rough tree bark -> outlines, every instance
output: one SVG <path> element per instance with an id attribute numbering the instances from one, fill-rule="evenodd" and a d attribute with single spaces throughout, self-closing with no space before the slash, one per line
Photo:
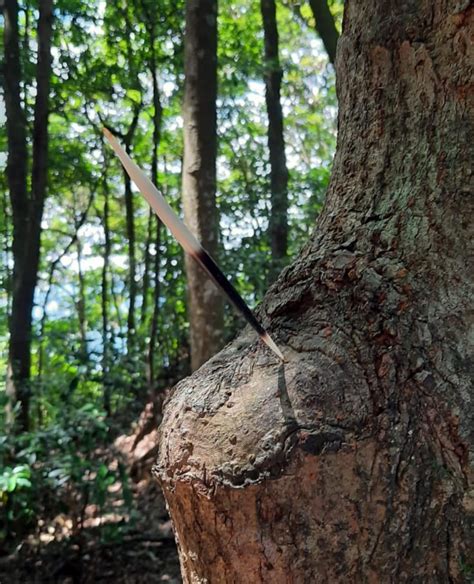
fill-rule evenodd
<path id="1" fill-rule="evenodd" d="M 183 180 L 182 181 L 184 218 L 190 229 L 212 255 L 216 255 L 218 244 L 218 215 L 216 205 L 216 153 L 217 149 L 216 126 L 217 66 L 217 0 L 187 0 L 186 8 L 185 57 L 185 90 L 183 110 L 184 138 Z M 188 312 L 190 324 L 191 364 L 193 371 L 218 351 L 222 346 L 223 316 L 223 302 L 218 290 L 192 258 L 186 256 L 186 270 L 188 289 Z"/>
<path id="2" fill-rule="evenodd" d="M 287 256 L 288 240 L 288 172 L 286 163 L 283 116 L 280 98 L 282 75 L 279 59 L 279 43 L 275 0 L 261 0 L 260 4 L 264 34 L 265 97 L 268 120 L 268 143 L 270 163 L 271 205 L 269 227 L 272 262 L 270 273 L 270 281 L 274 280 L 283 266 Z"/>
<path id="3" fill-rule="evenodd" d="M 16 0 L 5 0 L 3 8 L 5 21 L 4 28 L 5 57 L 4 68 L 4 90 L 7 120 L 6 125 L 8 144 L 7 179 L 13 215 L 13 241 L 12 248 L 14 261 L 11 311 L 9 321 L 9 353 L 6 391 L 8 396 L 7 419 L 12 422 L 12 406 L 18 401 L 20 405 L 18 430 L 28 430 L 28 419 L 30 395 L 29 381 L 30 377 L 32 332 L 32 313 L 40 259 L 41 224 L 47 189 L 48 130 L 49 95 L 51 68 L 51 47 L 53 12 L 53 0 L 44 0 L 39 3 L 39 13 L 37 34 L 36 92 L 32 138 L 32 158 L 31 187 L 29 191 L 27 176 L 28 159 L 26 118 L 22 106 L 20 86 L 22 78 L 19 46 L 18 7 Z"/>
<path id="4" fill-rule="evenodd" d="M 463 582 L 465 560 L 464 514 L 468 505 L 468 452 L 473 443 L 472 356 L 468 314 L 473 302 L 472 265 L 467 269 L 472 237 L 472 147 L 473 55 L 469 39 L 474 29 L 474 10 L 470 3 L 453 0 L 420 0 L 401 4 L 386 0 L 348 0 L 337 58 L 339 109 L 338 147 L 326 203 L 314 234 L 295 263 L 283 272 L 264 300 L 261 315 L 288 359 L 283 366 L 249 332 L 176 388 L 167 405 L 161 429 L 160 454 L 155 470 L 163 488 L 176 531 L 184 582 L 269 582 L 273 583 L 364 582 Z"/>

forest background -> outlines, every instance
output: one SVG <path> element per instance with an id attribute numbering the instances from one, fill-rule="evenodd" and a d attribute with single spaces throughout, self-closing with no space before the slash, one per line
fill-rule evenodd
<path id="1" fill-rule="evenodd" d="M 58 525 L 45 536 L 51 519 L 62 513 L 69 519 L 64 533 L 75 538 L 85 526 L 86 510 L 94 506 L 96 517 L 119 500 L 125 511 L 116 515 L 120 520 L 104 523 L 101 538 L 121 538 L 129 529 L 134 517 L 129 472 L 121 459 L 112 462 L 100 454 L 120 435 L 132 431 L 147 404 L 153 404 L 153 419 L 158 421 L 165 391 L 191 371 L 187 282 L 182 250 L 133 188 L 103 138 L 101 127 L 110 127 L 178 213 L 182 213 L 184 50 L 185 30 L 184 3 L 177 0 L 88 1 L 16 2 L 5 0 L 2 27 L 2 99 L 0 107 L 0 391 L 0 494 L 2 509 L 0 544 L 8 553 L 29 534 L 43 535 L 40 543 L 58 539 Z M 337 106 L 330 34 L 316 27 L 315 10 L 329 7 L 334 31 L 341 26 L 342 2 L 277 3 L 276 61 L 271 61 L 265 41 L 265 4 L 246 0 L 220 2 L 218 22 L 217 167 L 218 262 L 250 306 L 255 307 L 279 270 L 295 256 L 311 232 L 327 187 L 335 144 Z M 26 190 L 38 198 L 36 175 L 44 173 L 44 195 L 38 230 L 38 245 L 27 253 L 20 269 L 29 274 L 36 253 L 39 261 L 35 282 L 28 375 L 10 392 L 7 375 L 15 275 L 15 197 L 5 168 L 13 145 L 7 134 L 5 103 L 11 98 L 12 78 L 19 90 L 16 106 L 24 121 Z M 288 181 L 283 208 L 275 207 L 268 130 L 272 115 L 264 96 L 270 72 L 281 74 L 281 102 Z M 232 308 L 225 305 L 221 344 L 232 339 L 243 324 Z M 18 68 L 12 69 L 7 21 L 16 5 Z M 276 222 L 284 226 L 289 239 L 283 251 L 276 251 L 270 226 Z M 50 70 L 41 70 L 41 48 L 49 48 Z M 50 39 L 42 39 L 50 19 Z M 41 171 L 41 148 L 47 155 Z M 41 133 L 48 138 L 41 147 Z M 46 116 L 40 112 L 42 98 Z"/>

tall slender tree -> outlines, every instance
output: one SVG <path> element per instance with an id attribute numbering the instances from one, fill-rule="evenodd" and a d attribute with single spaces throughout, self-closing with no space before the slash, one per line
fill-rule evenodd
<path id="1" fill-rule="evenodd" d="M 309 0 L 309 2 L 315 22 L 316 29 L 321 39 L 332 64 L 335 64 L 337 43 L 339 38 L 339 33 L 336 27 L 335 21 L 328 4 L 328 0 Z"/>
<path id="2" fill-rule="evenodd" d="M 336 61 L 340 110 L 337 152 L 325 206 L 313 234 L 295 263 L 282 273 L 261 307 L 288 361 L 282 364 L 241 339 L 176 388 L 164 412 L 158 468 L 179 543 L 184 582 L 453 582 L 466 582 L 466 547 L 472 502 L 470 452 L 474 448 L 473 355 L 472 323 L 473 283 L 472 110 L 473 62 L 467 45 L 474 29 L 473 3 L 450 0 L 424 0 L 400 3 L 389 0 L 346 0 L 344 26 Z"/>
<path id="3" fill-rule="evenodd" d="M 185 86 L 183 110 L 184 132 L 184 151 L 182 184 L 184 217 L 186 222 L 194 234 L 211 254 L 216 254 L 218 247 L 218 214 L 216 204 L 216 153 L 217 147 L 216 124 L 217 72 L 217 0 L 187 0 L 186 7 L 185 52 Z M 192 368 L 196 369 L 222 346 L 223 316 L 223 304 L 220 294 L 206 275 L 192 258 L 186 257 L 186 271 L 188 287 L 188 308 L 190 327 L 191 361 Z"/>
<path id="4" fill-rule="evenodd" d="M 136 279 L 137 267 L 136 235 L 134 209 L 135 209 L 133 192 L 130 179 L 125 170 L 123 170 L 124 186 L 124 193 L 126 213 L 126 228 L 128 244 L 128 261 L 129 267 L 128 282 L 129 302 L 127 318 L 127 349 L 129 353 L 133 353 L 136 333 L 136 322 L 135 307 L 138 288 Z M 132 143 L 138 122 L 141 104 L 135 104 L 134 109 L 133 118 L 127 131 L 123 136 L 123 140 L 125 148 L 128 154 L 131 155 Z"/>
<path id="5" fill-rule="evenodd" d="M 104 409 L 109 417 L 111 413 L 111 390 L 112 390 L 110 377 L 111 355 L 112 342 L 109 321 L 109 307 L 110 289 L 112 285 L 110 275 L 110 259 L 112 248 L 112 244 L 110 228 L 110 196 L 107 178 L 108 161 L 104 148 L 104 173 L 102 182 L 104 202 L 101 216 L 104 233 L 104 244 L 103 263 L 101 275 L 101 320 L 103 352 L 102 357 L 103 397 Z"/>
<path id="6" fill-rule="evenodd" d="M 31 188 L 28 188 L 28 158 L 26 117 L 22 105 L 21 83 L 22 74 L 17 0 L 4 0 L 4 42 L 5 46 L 4 71 L 4 90 L 7 119 L 6 123 L 8 143 L 7 178 L 13 217 L 13 258 L 14 262 L 12 294 L 12 305 L 9 324 L 9 354 L 7 378 L 7 393 L 9 400 L 7 414 L 10 422 L 12 407 L 16 402 L 20 402 L 19 429 L 27 429 L 29 424 L 30 380 L 32 336 L 32 313 L 40 259 L 41 224 L 47 190 L 48 158 L 48 122 L 51 67 L 51 47 L 53 16 L 53 0 L 40 0 L 39 13 L 37 32 L 36 91 L 32 137 L 32 159 Z"/>
<path id="7" fill-rule="evenodd" d="M 273 280 L 283 266 L 287 254 L 288 242 L 288 172 L 286 162 L 283 115 L 281 103 L 281 84 L 283 75 L 279 59 L 279 40 L 277 24 L 275 0 L 261 0 L 260 4 L 264 33 L 264 66 L 265 94 L 268 119 L 268 143 L 270 163 L 271 207 L 269 226 L 272 261 L 269 279 Z"/>

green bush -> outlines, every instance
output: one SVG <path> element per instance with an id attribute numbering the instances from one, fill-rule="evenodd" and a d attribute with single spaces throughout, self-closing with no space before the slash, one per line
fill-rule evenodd
<path id="1" fill-rule="evenodd" d="M 62 423 L 52 425 L 46 429 L 28 433 L 16 437 L 0 435 L 0 499 L 2 507 L 0 530 L 0 541 L 15 539 L 34 527 L 39 517 L 44 517 L 46 512 L 52 517 L 59 513 L 66 513 L 71 517 L 74 531 L 81 530 L 85 508 L 89 503 L 104 509 L 108 500 L 108 487 L 119 480 L 122 487 L 122 497 L 129 506 L 131 502 L 127 474 L 121 465 L 112 470 L 107 466 L 101 447 L 106 444 L 108 429 L 105 419 L 105 413 L 88 404 L 76 410 L 71 409 L 64 413 Z"/>

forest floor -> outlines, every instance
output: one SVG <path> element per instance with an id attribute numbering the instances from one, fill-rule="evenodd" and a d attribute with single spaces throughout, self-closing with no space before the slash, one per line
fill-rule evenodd
<path id="1" fill-rule="evenodd" d="M 80 530 L 67 512 L 48 519 L 40 519 L 34 532 L 29 534 L 9 555 L 0 557 L 0 584 L 58 583 L 63 584 L 90 584 L 98 582 L 113 582 L 118 584 L 165 583 L 177 584 L 181 582 L 178 557 L 170 522 L 160 488 L 151 475 L 151 469 L 156 453 L 156 426 L 147 406 L 133 432 L 118 437 L 111 448 L 98 455 L 103 457 L 111 468 L 120 460 L 126 467 L 132 483 L 126 506 L 120 484 L 110 486 L 106 506 L 100 509 L 94 505 L 88 505 L 83 509 Z"/>

